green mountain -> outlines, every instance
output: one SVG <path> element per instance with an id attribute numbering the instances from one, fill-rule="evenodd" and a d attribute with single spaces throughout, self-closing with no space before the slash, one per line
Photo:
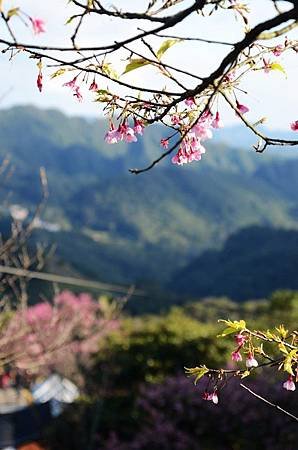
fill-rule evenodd
<path id="1" fill-rule="evenodd" d="M 127 168 L 144 166 L 161 152 L 159 144 L 160 138 L 166 136 L 166 131 L 160 127 L 151 127 L 145 130 L 144 136 L 136 144 L 106 145 L 103 139 L 107 126 L 106 122 L 68 117 L 55 110 L 41 110 L 31 107 L 16 107 L 0 111 L 0 158 L 4 159 L 8 154 L 15 173 L 1 185 L 2 204 L 9 192 L 9 202 L 25 205 L 32 211 L 40 196 L 38 173 L 39 166 L 45 166 L 48 175 L 50 195 L 44 220 L 60 225 L 60 231 L 55 233 L 43 230 L 36 231 L 35 238 L 57 243 L 57 258 L 71 266 L 74 271 L 99 280 L 126 283 L 136 282 L 142 284 L 167 283 L 176 272 L 185 266 L 203 250 L 219 248 L 230 235 L 241 228 L 251 225 L 262 225 L 286 228 L 297 228 L 298 203 L 296 199 L 298 160 L 279 157 L 269 151 L 262 155 L 220 144 L 220 130 L 215 143 L 206 144 L 207 152 L 202 161 L 186 167 L 175 167 L 168 159 L 151 171 L 139 176 L 130 175 Z"/>
<path id="2" fill-rule="evenodd" d="M 260 227 L 251 227 L 239 231 L 231 236 L 220 251 L 205 251 L 182 270 L 176 273 L 171 282 L 171 288 L 178 293 L 194 297 L 217 296 L 227 296 L 233 299 L 242 300 L 253 298 L 264 298 L 269 295 L 275 290 L 284 289 L 298 289 L 297 271 L 298 259 L 298 232 Z"/>

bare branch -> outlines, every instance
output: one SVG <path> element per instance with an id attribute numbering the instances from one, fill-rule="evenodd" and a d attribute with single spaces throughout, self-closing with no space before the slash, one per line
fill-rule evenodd
<path id="1" fill-rule="evenodd" d="M 290 417 L 292 419 L 298 422 L 298 417 L 287 411 L 279 406 L 268 400 L 256 393 L 251 389 L 242 383 L 240 383 L 240 386 L 246 390 L 251 394 L 265 403 Z"/>

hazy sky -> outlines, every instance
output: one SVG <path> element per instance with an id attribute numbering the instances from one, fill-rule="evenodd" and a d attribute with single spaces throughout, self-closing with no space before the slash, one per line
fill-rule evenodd
<path id="1" fill-rule="evenodd" d="M 88 92 L 83 103 L 78 103 L 66 88 L 60 86 L 71 77 L 61 78 L 56 81 L 44 80 L 44 91 L 41 95 L 35 86 L 37 71 L 35 62 L 22 55 L 18 56 L 9 62 L 7 56 L 0 54 L 1 88 L 0 94 L 5 94 L 1 104 L 2 108 L 17 104 L 34 104 L 43 108 L 54 107 L 73 115 L 99 116 L 101 112 L 99 105 L 92 102 L 92 97 Z M 292 51 L 290 56 L 280 56 L 280 61 L 287 71 L 287 78 L 280 72 L 273 72 L 266 74 L 259 72 L 251 74 L 243 86 L 250 94 L 240 94 L 240 101 L 251 108 L 250 118 L 254 121 L 264 116 L 268 117 L 268 126 L 287 130 L 291 121 L 298 119 L 297 106 L 297 82 L 298 54 Z M 64 25 L 73 10 L 65 0 L 54 0 L 39 2 L 35 0 L 5 0 L 4 5 L 19 6 L 31 16 L 45 18 L 47 33 L 34 37 L 30 29 L 26 28 L 15 18 L 14 23 L 21 41 L 28 43 L 37 40 L 41 44 L 46 43 L 60 45 L 68 43 L 67 39 L 72 27 Z M 164 61 L 196 72 L 200 75 L 206 75 L 217 66 L 220 60 L 230 48 L 206 44 L 196 44 L 184 42 L 169 50 Z M 205 19 L 194 15 L 177 28 L 181 36 L 193 35 L 197 37 L 219 39 L 235 42 L 243 37 L 241 21 L 235 22 L 231 13 L 224 12 Z M 142 26 L 147 29 L 150 25 L 146 23 L 140 25 L 130 20 L 126 27 L 118 20 L 107 18 L 91 19 L 82 31 L 80 44 L 99 45 L 119 39 L 135 32 L 136 26 Z M 251 16 L 253 24 L 275 15 L 271 0 L 253 0 L 248 2 L 252 9 Z M 154 68 L 146 67 L 125 76 L 127 81 L 155 86 L 159 79 Z M 126 10 L 144 9 L 147 1 L 137 0 L 123 1 L 112 1 L 117 6 L 125 4 Z M 235 114 L 222 106 L 222 114 L 227 125 L 240 121 Z M 120 72 L 126 64 L 119 57 L 113 63 Z M 298 31 L 293 31 L 288 35 L 292 39 L 298 39 Z M 101 87 L 105 89 L 107 82 L 103 79 Z M 105 0 L 104 4 L 109 5 L 113 3 Z"/>

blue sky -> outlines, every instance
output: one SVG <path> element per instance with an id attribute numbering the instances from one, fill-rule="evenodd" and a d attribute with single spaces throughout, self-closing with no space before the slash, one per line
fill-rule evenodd
<path id="1" fill-rule="evenodd" d="M 43 94 L 38 93 L 35 83 L 37 70 L 34 62 L 23 55 L 19 55 L 9 62 L 7 57 L 0 55 L 2 108 L 17 104 L 33 104 L 43 108 L 53 107 L 58 108 L 71 115 L 100 116 L 101 112 L 99 105 L 92 102 L 92 96 L 88 93 L 83 103 L 78 103 L 71 95 L 67 89 L 60 86 L 67 80 L 63 78 L 52 81 L 45 79 Z M 281 56 L 280 61 L 287 71 L 287 78 L 280 72 L 272 72 L 266 75 L 262 72 L 252 73 L 242 87 L 250 93 L 248 95 L 240 94 L 240 100 L 251 108 L 250 117 L 254 122 L 261 117 L 268 117 L 267 126 L 275 128 L 287 129 L 291 121 L 298 119 L 297 106 L 297 68 L 298 54 L 293 53 L 288 56 Z M 16 18 L 14 22 L 20 40 L 27 42 L 38 40 L 41 44 L 46 43 L 57 45 L 66 44 L 71 30 L 70 26 L 65 26 L 66 19 L 72 14 L 73 10 L 65 0 L 53 0 L 46 2 L 36 2 L 36 0 L 6 0 L 4 4 L 20 7 L 31 15 L 45 19 L 47 31 L 44 35 L 33 36 L 31 30 L 24 27 Z M 216 67 L 229 48 L 215 46 L 208 44 L 200 44 L 196 46 L 192 43 L 183 42 L 168 51 L 165 61 L 196 72 L 200 75 L 206 75 Z M 192 35 L 197 37 L 219 39 L 235 42 L 243 36 L 241 21 L 235 21 L 232 14 L 224 12 L 205 19 L 194 15 L 178 27 L 177 31 L 182 36 Z M 137 24 L 131 21 L 125 26 L 109 18 L 101 18 L 100 23 L 94 19 L 89 20 L 82 32 L 80 45 L 93 44 L 99 45 L 116 40 L 134 32 Z M 248 2 L 251 7 L 251 20 L 253 24 L 275 15 L 271 0 L 253 0 Z M 154 68 L 146 67 L 125 76 L 127 81 L 156 87 L 160 79 Z M 234 124 L 239 121 L 235 114 L 220 104 L 225 124 Z M 144 9 L 147 2 L 140 0 L 124 1 L 126 10 Z M 110 60 L 120 72 L 124 68 L 125 62 L 118 58 Z M 298 31 L 292 31 L 288 38 L 298 39 Z M 112 2 L 118 6 L 123 5 L 123 0 Z M 105 88 L 107 84 L 104 80 L 101 87 Z M 106 1 L 106 5 L 112 4 Z M 144 23 L 144 27 L 150 26 Z"/>

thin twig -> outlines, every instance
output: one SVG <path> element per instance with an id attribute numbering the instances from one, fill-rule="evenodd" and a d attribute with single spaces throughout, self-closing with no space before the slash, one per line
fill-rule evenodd
<path id="1" fill-rule="evenodd" d="M 280 406 L 275 404 L 261 396 L 253 391 L 248 387 L 245 385 L 241 383 L 240 382 L 240 386 L 246 390 L 250 393 L 257 398 L 261 400 L 265 403 L 276 409 L 290 417 L 297 422 L 298 422 L 298 417 L 280 407 Z"/>

